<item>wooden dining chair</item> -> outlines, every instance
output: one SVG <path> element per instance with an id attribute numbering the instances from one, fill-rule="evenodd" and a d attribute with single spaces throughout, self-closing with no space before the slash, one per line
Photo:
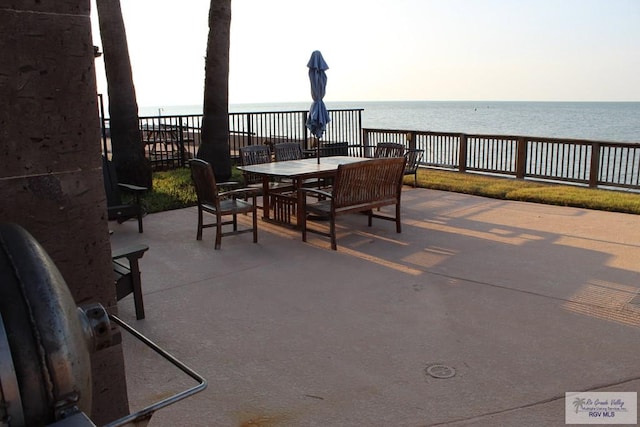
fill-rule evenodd
<path id="1" fill-rule="evenodd" d="M 248 146 L 244 146 L 239 148 L 241 164 L 245 166 L 247 165 L 251 165 L 267 163 L 271 162 L 272 157 L 270 148 L 265 145 L 252 145 Z"/>
<path id="2" fill-rule="evenodd" d="M 399 157 L 403 157 L 405 153 L 405 145 L 398 143 L 382 142 L 377 144 L 375 150 L 374 157 L 378 158 Z"/>
<path id="3" fill-rule="evenodd" d="M 268 163 L 272 162 L 272 156 L 270 148 L 265 145 L 252 145 L 239 148 L 241 166 L 245 166 Z M 262 177 L 259 175 L 244 171 L 243 174 L 246 186 L 262 189 Z M 278 184 L 274 182 L 270 184 L 270 189 L 279 187 L 271 184 Z"/>
<path id="4" fill-rule="evenodd" d="M 284 142 L 282 143 L 278 143 L 274 145 L 274 155 L 276 161 L 286 161 L 302 159 L 303 157 L 303 153 L 301 144 L 297 142 Z"/>
<path id="5" fill-rule="evenodd" d="M 239 148 L 241 165 L 245 166 L 266 163 L 270 163 L 272 159 L 271 151 L 269 147 L 265 145 L 252 145 Z M 263 179 L 261 176 L 248 172 L 243 171 L 243 175 L 246 187 L 257 189 L 259 191 L 258 195 L 263 197 Z M 271 181 L 269 184 L 269 193 L 284 192 L 294 191 L 294 185 L 290 182 Z M 263 205 L 257 207 L 264 209 Z"/>
<path id="6" fill-rule="evenodd" d="M 276 161 L 283 161 L 298 160 L 303 158 L 303 153 L 301 144 L 296 142 L 286 142 L 282 143 L 274 144 L 274 155 Z M 309 179 L 303 179 L 300 183 L 300 188 L 324 188 L 328 190 L 330 187 L 332 182 L 331 178 L 311 178 Z M 278 206 L 274 203 L 274 208 Z"/>
<path id="7" fill-rule="evenodd" d="M 226 191 L 219 191 L 211 165 L 206 161 L 199 159 L 191 159 L 189 163 L 192 180 L 196 190 L 198 211 L 197 240 L 202 240 L 202 228 L 216 227 L 215 250 L 220 249 L 222 236 L 253 232 L 253 242 L 257 244 L 257 211 L 256 198 L 259 192 L 257 189 L 247 188 L 242 188 Z M 237 214 L 252 213 L 252 228 L 238 229 Z M 202 217 L 205 212 L 214 215 L 216 219 L 214 223 L 205 224 Z M 232 230 L 223 232 L 222 225 L 232 225 Z M 223 217 L 229 216 L 233 217 L 224 221 Z M 251 198 L 252 202 L 244 201 Z"/>
<path id="8" fill-rule="evenodd" d="M 423 161 L 424 151 L 419 149 L 407 149 L 404 155 L 406 160 L 404 176 L 409 175 L 414 175 L 414 187 L 418 186 L 417 185 L 417 172 L 420 164 Z"/>

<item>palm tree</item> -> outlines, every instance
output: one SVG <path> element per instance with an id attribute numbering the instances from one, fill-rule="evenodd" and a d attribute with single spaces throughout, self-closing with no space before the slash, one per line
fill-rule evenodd
<path id="1" fill-rule="evenodd" d="M 121 11 L 120 0 L 97 0 L 96 5 L 103 50 L 106 75 L 108 87 L 110 124 L 112 151 L 112 158 L 119 180 L 125 182 L 151 188 L 152 178 L 150 162 L 146 159 L 139 128 L 138 108 L 132 74 L 125 28 Z"/>
<path id="2" fill-rule="evenodd" d="M 231 161 L 229 149 L 228 94 L 231 11 L 231 0 L 211 0 L 209 15 L 209 32 L 206 51 L 203 119 L 201 133 L 201 144 L 198 151 L 197 157 L 207 161 L 212 164 L 217 180 L 227 180 L 231 175 Z"/>

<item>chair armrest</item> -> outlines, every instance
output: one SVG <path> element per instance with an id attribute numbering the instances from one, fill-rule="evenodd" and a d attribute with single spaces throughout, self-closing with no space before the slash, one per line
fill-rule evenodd
<path id="1" fill-rule="evenodd" d="M 225 182 L 221 182 L 216 184 L 218 188 L 223 188 L 227 187 L 234 188 L 234 189 L 240 186 L 241 184 L 240 182 L 236 181 L 229 181 Z"/>
<path id="2" fill-rule="evenodd" d="M 298 191 L 302 191 L 304 193 L 312 193 L 317 195 L 326 197 L 330 199 L 333 197 L 332 193 L 327 191 L 311 188 L 302 188 Z"/>
<path id="3" fill-rule="evenodd" d="M 149 248 L 147 245 L 141 244 L 137 244 L 139 245 L 134 245 L 117 249 L 112 251 L 112 259 L 114 260 L 122 258 L 126 258 L 130 261 L 140 259 Z"/>
<path id="4" fill-rule="evenodd" d="M 254 188 L 240 188 L 219 193 L 220 197 L 246 196 L 251 197 L 257 197 L 260 193 L 260 189 Z"/>
<path id="5" fill-rule="evenodd" d="M 148 190 L 148 188 L 146 187 L 137 186 L 132 184 L 118 183 L 118 186 L 123 189 L 134 193 L 140 193 L 144 192 Z"/>

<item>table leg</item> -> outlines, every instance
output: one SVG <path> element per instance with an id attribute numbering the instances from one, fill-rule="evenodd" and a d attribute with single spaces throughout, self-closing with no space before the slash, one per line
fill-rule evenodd
<path id="1" fill-rule="evenodd" d="M 263 192 L 262 190 L 263 198 L 263 218 L 268 219 L 270 218 L 270 205 L 269 207 L 270 200 L 269 187 L 270 179 L 268 175 L 264 175 L 263 178 Z"/>
<path id="2" fill-rule="evenodd" d="M 299 229 L 301 228 L 303 212 L 303 197 L 305 197 L 304 192 L 300 191 L 302 184 L 303 179 L 298 178 L 293 179 L 294 187 L 294 191 L 296 191 L 297 199 L 296 219 L 296 223 L 295 228 Z"/>

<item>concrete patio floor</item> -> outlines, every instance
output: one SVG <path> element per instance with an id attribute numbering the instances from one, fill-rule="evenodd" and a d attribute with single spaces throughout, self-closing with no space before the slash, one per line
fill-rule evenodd
<path id="1" fill-rule="evenodd" d="M 131 295 L 119 302 L 120 317 L 209 380 L 207 390 L 155 413 L 150 426 L 401 426 L 456 425 L 503 426 L 565 426 L 565 391 L 640 391 L 640 216 L 491 199 L 408 187 L 403 192 L 403 232 L 397 235 L 392 222 L 376 220 L 369 229 L 364 216 L 354 215 L 339 218 L 338 251 L 330 251 L 328 239 L 311 234 L 304 244 L 298 232 L 259 221 L 259 244 L 252 244 L 250 233 L 222 238 L 222 250 L 214 251 L 214 229 L 205 229 L 203 241 L 196 241 L 196 207 L 149 215 L 144 220 L 145 234 L 137 234 L 137 223 L 111 224 L 113 249 L 135 243 L 147 243 L 150 248 L 141 261 L 146 319 L 136 322 Z M 132 412 L 195 383 L 128 335 L 123 334 L 130 404 Z M 434 378 L 426 372 L 434 364 L 455 369 L 453 378 Z"/>

